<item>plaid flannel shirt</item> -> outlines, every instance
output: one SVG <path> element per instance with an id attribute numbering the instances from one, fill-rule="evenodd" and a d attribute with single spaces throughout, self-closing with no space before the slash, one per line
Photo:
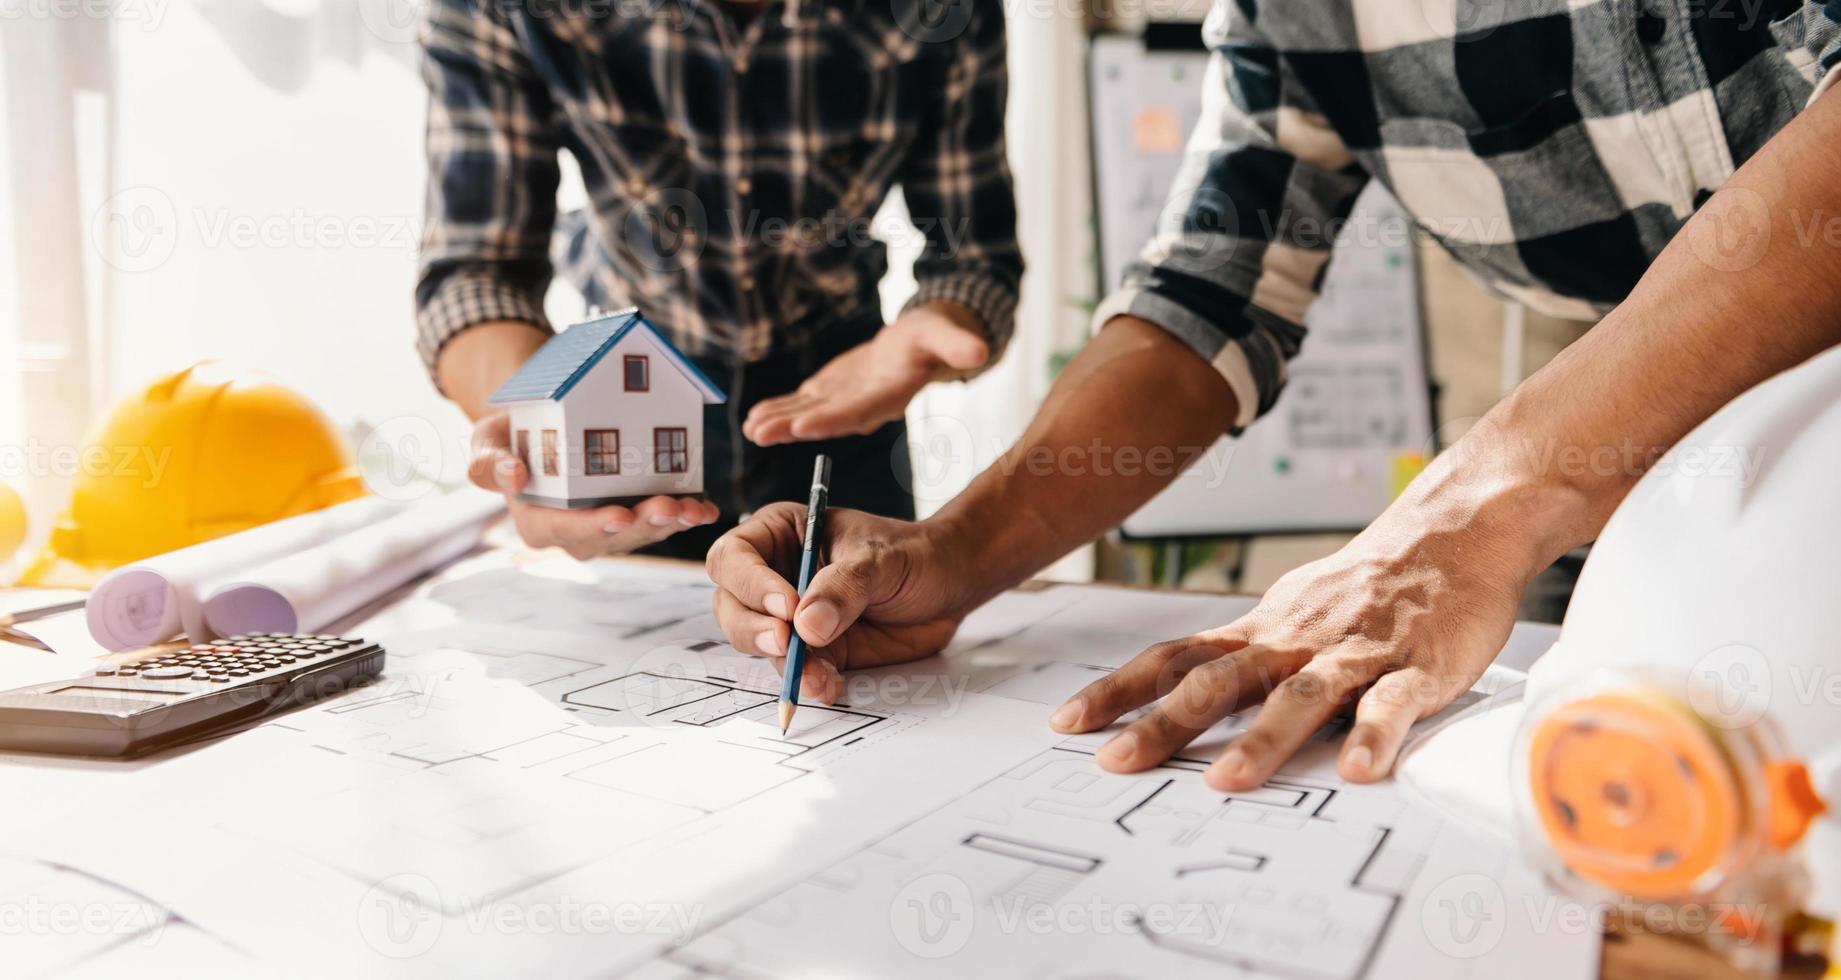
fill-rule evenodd
<path id="1" fill-rule="evenodd" d="M 986 0 L 965 4 L 943 21 L 922 17 L 921 0 L 772 0 L 741 20 L 716 3 L 666 0 L 430 0 L 423 22 L 424 74 L 429 90 L 427 216 L 417 294 L 419 348 L 431 371 L 443 344 L 470 325 L 500 318 L 547 326 L 542 300 L 553 273 L 551 242 L 558 239 L 595 299 L 640 306 L 684 351 L 754 362 L 773 351 L 803 346 L 818 332 L 849 317 L 879 316 L 878 289 L 888 261 L 870 221 L 893 186 L 900 184 L 916 229 L 925 235 L 912 305 L 942 300 L 960 303 L 980 320 L 997 356 L 1010 336 L 1022 267 L 1004 136 L 1007 75 L 1002 7 Z M 556 200 L 561 149 L 577 160 L 588 193 L 590 237 L 559 230 Z"/>
<path id="2" fill-rule="evenodd" d="M 1236 432 L 1274 405 L 1304 334 L 1302 319 L 1322 279 L 1335 229 L 1370 178 L 1385 184 L 1423 230 L 1500 294 L 1552 315 L 1594 320 L 1624 298 L 1653 259 L 1708 195 L 1837 76 L 1829 71 L 1841 58 L 1840 0 L 1219 0 L 1204 31 L 1212 53 L 1205 108 L 1159 230 L 1117 292 L 1100 305 L 1095 323 L 1128 314 L 1153 322 L 1183 341 L 1227 378 L 1239 401 Z"/>

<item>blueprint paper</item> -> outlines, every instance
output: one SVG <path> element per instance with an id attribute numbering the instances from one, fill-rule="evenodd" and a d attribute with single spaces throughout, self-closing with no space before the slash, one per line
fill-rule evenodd
<path id="1" fill-rule="evenodd" d="M 202 604 L 204 587 L 234 573 L 385 520 L 402 509 L 403 504 L 368 496 L 321 510 L 291 517 L 117 568 L 102 579 L 91 593 L 86 612 L 88 625 L 97 643 L 115 652 L 166 641 L 182 633 L 198 642 L 210 638 Z"/>
<path id="2" fill-rule="evenodd" d="M 1550 899 L 1503 844 L 1473 839 L 1407 800 L 1394 785 L 1348 787 L 1330 767 L 1339 730 L 1332 726 L 1271 784 L 1248 794 L 1215 794 L 1200 783 L 1200 769 L 1258 710 L 1230 717 L 1167 766 L 1131 777 L 1103 773 L 1090 757 L 1106 733 L 1069 738 L 1046 729 L 1051 706 L 1153 642 L 1240 616 L 1248 601 L 1065 587 L 1004 595 L 970 618 L 945 657 L 850 675 L 842 704 L 804 706 L 784 738 L 774 718 L 779 678 L 769 663 L 727 647 L 708 612 L 713 591 L 697 572 L 637 563 L 530 561 L 494 555 L 467 561 L 354 631 L 384 642 L 391 656 L 379 682 L 226 739 L 126 765 L 0 756 L 0 791 L 45 804 L 0 811 L 0 841 L 30 841 L 34 860 L 55 862 L 153 903 L 196 940 L 197 976 L 225 975 L 219 955 L 252 961 L 242 975 L 428 977 L 468 975 L 782 977 L 1070 976 L 1492 977 L 1588 975 L 1597 958 L 1597 937 L 1556 933 L 1528 913 Z M 124 944 L 108 963 L 126 969 L 136 951 Z M 133 800 L 132 833 L 123 833 L 123 800 Z"/>
<path id="3" fill-rule="evenodd" d="M 218 635 L 232 636 L 255 632 L 314 633 L 366 604 L 373 602 L 428 572 L 444 566 L 477 546 L 488 525 L 504 514 L 504 501 L 495 494 L 468 488 L 417 505 L 378 522 L 243 569 L 204 588 L 204 618 L 210 629 Z"/>

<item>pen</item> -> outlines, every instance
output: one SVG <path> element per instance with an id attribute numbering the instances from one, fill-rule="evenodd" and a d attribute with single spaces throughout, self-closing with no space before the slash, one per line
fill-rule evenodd
<path id="1" fill-rule="evenodd" d="M 44 607 L 0 615 L 0 628 L 9 628 L 16 625 L 84 608 L 85 601 L 79 600 Z"/>
<path id="2" fill-rule="evenodd" d="M 797 585 L 798 594 L 803 597 L 819 567 L 824 536 L 825 514 L 828 501 L 828 486 L 831 475 L 831 460 L 827 455 L 821 454 L 816 457 Z M 795 626 L 788 643 L 779 711 L 783 737 L 787 732 L 797 707 L 806 647 Z"/>

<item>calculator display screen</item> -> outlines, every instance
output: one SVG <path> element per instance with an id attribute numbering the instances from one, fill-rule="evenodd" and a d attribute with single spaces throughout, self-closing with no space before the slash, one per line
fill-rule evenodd
<path id="1" fill-rule="evenodd" d="M 116 688 L 109 688 L 82 686 L 69 686 L 50 692 L 51 695 L 140 702 L 174 702 L 188 698 L 190 694 L 185 693 L 151 690 L 124 690 Z"/>

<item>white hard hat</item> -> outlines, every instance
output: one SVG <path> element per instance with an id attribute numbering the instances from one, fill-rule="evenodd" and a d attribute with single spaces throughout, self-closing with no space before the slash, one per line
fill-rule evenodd
<path id="1" fill-rule="evenodd" d="M 1630 823 L 1675 811 L 1656 825 L 1678 827 L 1676 840 L 1657 850 L 1658 863 L 1678 862 L 1692 830 L 1718 837 L 1715 816 L 1732 821 L 1727 841 L 1742 839 L 1793 858 L 1797 844 L 1814 884 L 1806 909 L 1827 919 L 1841 917 L 1841 822 L 1816 818 L 1823 800 L 1841 809 L 1841 584 L 1841 352 L 1839 346 L 1750 390 L 1699 426 L 1650 469 L 1612 516 L 1586 562 L 1555 646 L 1534 664 L 1523 703 L 1461 719 L 1426 740 L 1402 761 L 1400 779 L 1449 812 L 1500 825 L 1518 806 L 1524 823 L 1554 845 L 1555 827 L 1538 823 L 1543 803 L 1569 823 L 1576 817 L 1557 786 L 1605 790 L 1586 805 L 1610 809 L 1607 826 L 1625 844 Z M 1463 787 L 1450 774 L 1430 771 L 1434 759 L 1448 768 L 1459 740 L 1479 765 L 1512 775 Z M 1734 778 L 1725 803 L 1682 797 L 1712 790 L 1691 768 L 1689 743 L 1709 749 L 1704 761 Z M 1613 771 L 1630 773 L 1630 786 L 1605 776 Z M 1595 736 L 1565 742 L 1568 733 Z"/>

